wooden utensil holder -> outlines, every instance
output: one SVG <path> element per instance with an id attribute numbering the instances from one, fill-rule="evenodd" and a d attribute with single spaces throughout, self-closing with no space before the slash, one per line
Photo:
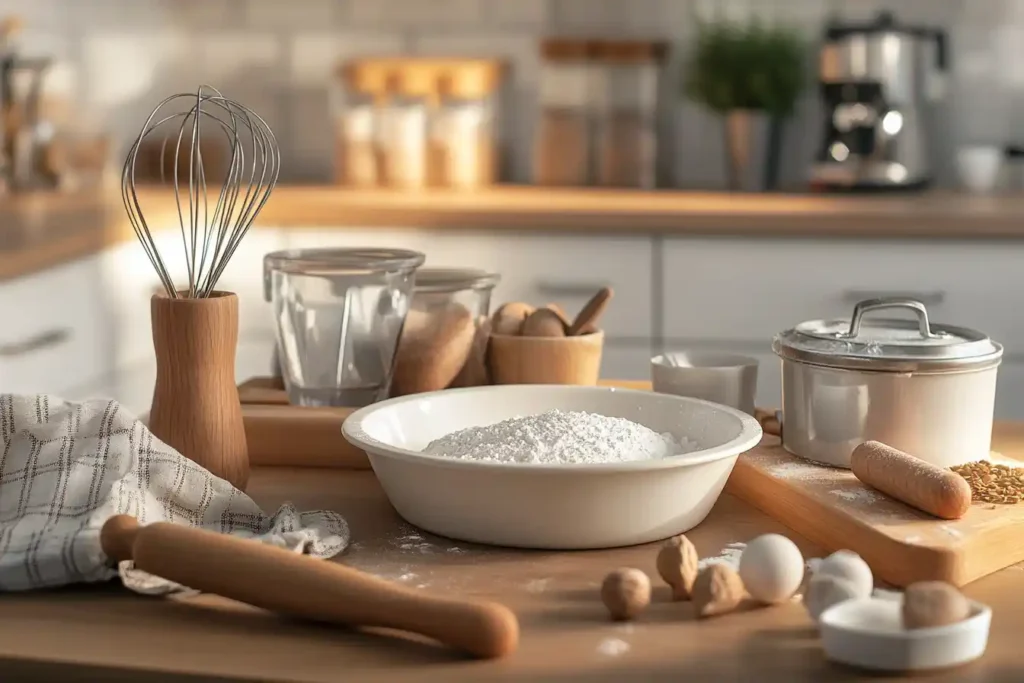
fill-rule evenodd
<path id="1" fill-rule="evenodd" d="M 152 329 L 157 365 L 157 374 L 149 426 L 155 436 L 188 458 L 242 490 L 247 486 L 250 468 L 241 407 L 235 381 L 235 358 L 238 335 L 238 299 L 234 293 L 216 291 L 207 298 L 170 298 L 165 293 L 155 294 L 151 300 Z"/>
<path id="2" fill-rule="evenodd" d="M 601 330 L 588 334 L 569 337 L 533 337 L 491 334 L 488 359 L 493 384 L 539 384 L 596 385 L 599 379 L 604 336 Z"/>

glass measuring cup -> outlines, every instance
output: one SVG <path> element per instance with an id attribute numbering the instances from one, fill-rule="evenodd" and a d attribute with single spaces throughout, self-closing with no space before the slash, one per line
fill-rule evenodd
<path id="1" fill-rule="evenodd" d="M 390 387 L 397 345 L 409 308 L 417 269 L 426 259 L 422 253 L 408 250 L 369 248 L 319 248 L 278 251 L 264 256 L 264 297 L 272 304 L 281 372 L 290 403 L 305 406 L 363 406 L 386 397 Z"/>

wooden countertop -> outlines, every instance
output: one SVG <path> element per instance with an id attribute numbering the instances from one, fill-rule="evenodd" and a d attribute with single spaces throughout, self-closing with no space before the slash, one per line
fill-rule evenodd
<path id="1" fill-rule="evenodd" d="M 427 590 L 488 597 L 506 603 L 521 618 L 522 642 L 517 654 L 496 662 L 473 662 L 422 641 L 295 623 L 212 596 L 163 600 L 133 595 L 114 585 L 25 594 L 0 594 L 0 669 L 3 680 L 122 681 L 257 680 L 276 681 L 541 681 L 754 681 L 780 683 L 863 680 L 859 673 L 827 662 L 801 605 L 794 603 L 695 622 L 689 604 L 668 602 L 664 585 L 656 588 L 655 605 L 633 626 L 609 623 L 596 594 L 604 573 L 621 565 L 640 567 L 654 577 L 655 546 L 572 553 L 513 551 L 452 542 L 421 532 L 403 522 L 390 507 L 372 473 L 267 468 L 254 470 L 249 493 L 268 511 L 288 499 L 303 509 L 332 508 L 344 514 L 351 525 L 353 544 L 337 561 Z M 995 607 L 986 657 L 970 666 L 929 677 L 933 681 L 992 683 L 1024 680 L 1018 633 L 1024 632 L 1024 566 L 1017 565 L 970 584 L 965 593 Z M 791 535 L 808 558 L 822 552 L 733 496 L 723 495 L 706 521 L 688 534 L 703 556 L 716 556 L 724 546 L 772 531 Z M 1001 424 L 996 427 L 994 447 L 1009 455 L 1024 456 L 1024 424 Z"/>
<path id="2" fill-rule="evenodd" d="M 259 218 L 259 225 L 287 228 L 389 227 L 394 228 L 498 231 L 539 231 L 583 233 L 786 237 L 784 236 L 955 239 L 1016 239 L 1024 237 L 1024 195 L 975 197 L 946 192 L 891 195 L 742 194 L 672 191 L 642 191 L 504 186 L 479 192 L 356 190 L 327 186 L 278 186 Z M 109 190 L 87 194 L 65 195 L 46 193 L 8 196 L 0 199 L 0 281 L 67 261 L 134 237 L 117 192 Z M 177 226 L 177 215 L 171 191 L 150 188 L 139 195 L 151 225 Z M 34 229 L 32 239 L 4 240 L 2 234 L 23 232 L 22 223 L 47 223 L 49 227 Z"/>

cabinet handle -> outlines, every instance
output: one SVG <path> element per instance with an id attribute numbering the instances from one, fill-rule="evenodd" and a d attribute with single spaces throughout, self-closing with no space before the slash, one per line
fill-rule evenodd
<path id="1" fill-rule="evenodd" d="M 0 358 L 10 358 L 22 356 L 50 347 L 59 345 L 71 338 L 71 330 L 64 328 L 46 331 L 26 340 L 4 344 L 0 344 Z"/>
<path id="2" fill-rule="evenodd" d="M 543 296 L 552 298 L 563 297 L 588 298 L 592 296 L 602 288 L 610 285 L 607 283 L 569 283 L 539 282 L 536 286 L 537 291 Z"/>
<path id="3" fill-rule="evenodd" d="M 939 290 L 929 292 L 864 290 L 847 290 L 842 293 L 842 300 L 846 303 L 854 304 L 871 299 L 888 299 L 895 298 L 915 300 L 927 306 L 936 306 L 942 304 L 946 298 L 946 292 Z"/>

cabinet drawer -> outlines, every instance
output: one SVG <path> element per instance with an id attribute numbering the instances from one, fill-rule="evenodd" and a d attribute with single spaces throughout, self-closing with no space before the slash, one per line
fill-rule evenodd
<path id="1" fill-rule="evenodd" d="M 638 344 L 620 345 L 606 343 L 602 353 L 601 378 L 613 380 L 650 380 L 650 370 L 651 348 L 649 344 Z"/>
<path id="2" fill-rule="evenodd" d="M 0 311 L 4 324 L 0 330 L 0 392 L 19 393 L 48 393 L 61 395 L 111 372 L 114 366 L 110 315 L 104 299 L 99 257 L 94 257 L 0 285 Z"/>
<path id="3" fill-rule="evenodd" d="M 1024 318 L 1011 314 L 1024 305 L 1024 271 L 1020 267 L 1019 246 L 998 244 L 856 241 L 680 239 L 666 242 L 664 257 L 665 336 L 676 339 L 755 340 L 764 343 L 766 349 L 775 334 L 800 322 L 815 318 L 848 317 L 857 300 L 882 296 L 909 296 L 923 300 L 933 321 L 977 328 L 1004 344 L 1008 351 L 1024 352 Z"/>
<path id="4" fill-rule="evenodd" d="M 603 286 L 611 286 L 615 294 L 600 324 L 610 339 L 644 340 L 650 338 L 652 326 L 651 240 L 644 238 L 543 236 L 532 234 L 478 234 L 458 232 L 432 235 L 426 248 L 427 265 L 482 268 L 500 273 L 502 277 L 492 300 L 492 310 L 502 303 L 510 301 L 524 301 L 537 306 L 557 302 L 571 317 L 575 315 L 595 292 Z"/>

